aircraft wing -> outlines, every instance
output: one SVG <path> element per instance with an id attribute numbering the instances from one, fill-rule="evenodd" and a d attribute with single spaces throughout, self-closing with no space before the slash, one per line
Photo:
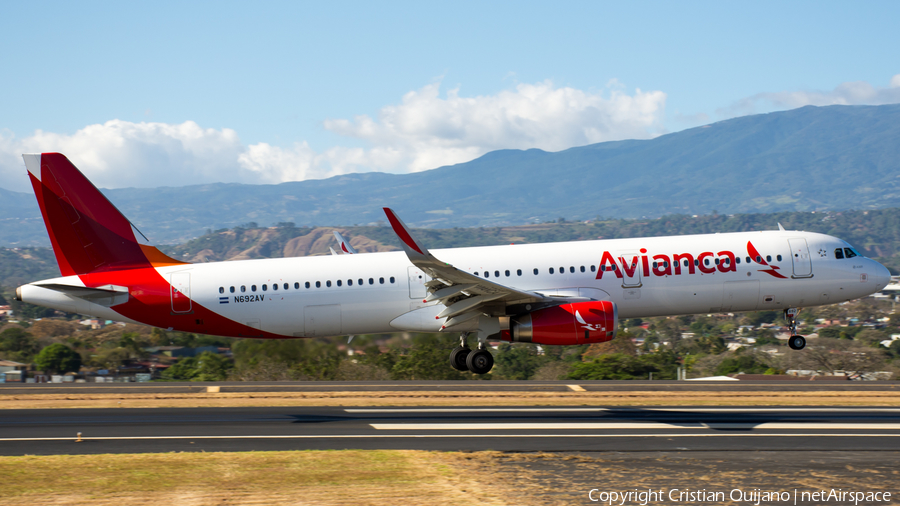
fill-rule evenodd
<path id="1" fill-rule="evenodd" d="M 425 284 L 428 292 L 425 302 L 439 301 L 446 307 L 437 318 L 447 318 L 444 328 L 452 327 L 483 314 L 494 316 L 504 316 L 506 306 L 517 304 L 542 303 L 554 303 L 555 299 L 533 292 L 515 289 L 466 272 L 436 258 L 420 243 L 413 239 L 408 228 L 391 208 L 383 208 L 393 229 L 400 239 L 403 248 L 412 263 L 433 278 Z"/>

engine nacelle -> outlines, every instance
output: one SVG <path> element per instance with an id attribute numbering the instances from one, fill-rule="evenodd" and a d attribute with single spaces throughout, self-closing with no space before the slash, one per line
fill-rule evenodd
<path id="1" fill-rule="evenodd" d="M 542 309 L 510 318 L 510 331 L 502 333 L 502 339 L 514 342 L 522 342 L 551 345 L 577 345 L 604 342 L 612 339 L 616 336 L 618 320 L 616 304 L 610 301 L 592 301 L 565 304 Z"/>

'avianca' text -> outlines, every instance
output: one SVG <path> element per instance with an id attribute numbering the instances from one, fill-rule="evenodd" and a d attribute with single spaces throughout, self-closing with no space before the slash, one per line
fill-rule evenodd
<path id="1" fill-rule="evenodd" d="M 662 276 L 681 275 L 684 271 L 688 274 L 702 273 L 711 274 L 717 271 L 722 272 L 736 272 L 736 258 L 734 253 L 730 251 L 710 252 L 702 252 L 696 258 L 690 253 L 673 254 L 671 258 L 666 254 L 652 255 L 653 266 L 650 265 L 651 257 L 646 256 L 647 250 L 641 247 L 639 255 L 618 256 L 618 263 L 609 251 L 604 251 L 597 274 L 595 279 L 602 279 L 605 272 L 611 271 L 618 278 L 623 278 L 623 274 L 629 278 L 635 276 L 640 263 L 643 276 L 655 275 Z"/>

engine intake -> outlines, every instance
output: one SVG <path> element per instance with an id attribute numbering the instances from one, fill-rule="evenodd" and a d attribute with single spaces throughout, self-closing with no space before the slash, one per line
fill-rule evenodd
<path id="1" fill-rule="evenodd" d="M 553 345 L 575 345 L 604 342 L 612 339 L 616 336 L 618 320 L 616 304 L 610 301 L 592 301 L 565 304 L 542 309 L 510 318 L 510 331 L 502 333 L 502 338 L 509 341 Z"/>

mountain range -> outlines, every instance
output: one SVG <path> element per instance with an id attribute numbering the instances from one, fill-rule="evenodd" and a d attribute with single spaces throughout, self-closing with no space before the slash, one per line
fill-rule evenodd
<path id="1" fill-rule="evenodd" d="M 411 174 L 364 173 L 275 185 L 215 184 L 147 189 L 132 188 L 104 190 L 109 199 L 155 243 L 181 243 L 209 231 L 252 223 L 266 226 L 289 222 L 301 226 L 376 224 L 383 220 L 381 207 L 392 206 L 411 226 L 433 228 L 514 225 L 563 219 L 650 218 L 671 214 L 701 215 L 716 212 L 726 214 L 900 207 L 900 104 L 896 105 L 805 107 L 794 110 L 735 118 L 650 139 L 606 142 L 551 153 L 536 149 L 494 151 L 472 161 Z M 34 196 L 0 189 L 0 246 L 42 246 L 49 245 Z"/>

